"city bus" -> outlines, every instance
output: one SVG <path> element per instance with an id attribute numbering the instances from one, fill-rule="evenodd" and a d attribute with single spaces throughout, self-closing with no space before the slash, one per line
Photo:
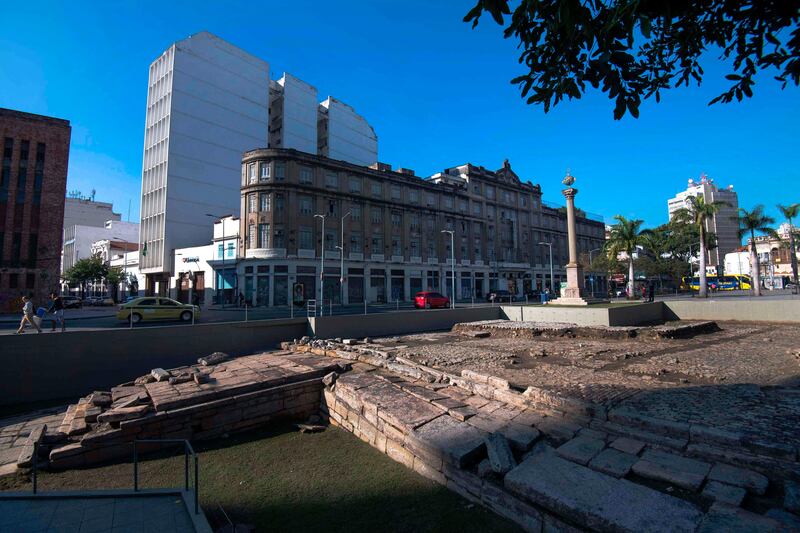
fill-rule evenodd
<path id="1" fill-rule="evenodd" d="M 709 289 L 714 290 L 724 290 L 724 291 L 741 289 L 742 290 L 751 290 L 751 279 L 749 275 L 734 274 L 732 275 L 725 275 L 721 276 L 711 275 L 706 276 L 706 282 Z M 682 287 L 688 288 L 694 291 L 699 291 L 699 277 L 695 275 L 692 279 L 687 276 L 682 278 Z"/>

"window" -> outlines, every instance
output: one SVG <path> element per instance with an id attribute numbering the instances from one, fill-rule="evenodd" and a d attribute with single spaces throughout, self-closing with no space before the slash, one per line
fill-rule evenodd
<path id="1" fill-rule="evenodd" d="M 410 203 L 414 204 L 418 204 L 419 202 L 419 191 L 415 189 L 411 189 L 409 193 L 409 199 Z"/>
<path id="2" fill-rule="evenodd" d="M 383 193 L 382 186 L 382 184 L 378 182 L 372 182 L 371 187 L 371 191 L 373 196 L 377 197 L 381 197 Z"/>
<path id="3" fill-rule="evenodd" d="M 285 163 L 283 162 L 276 162 L 275 165 L 275 175 L 276 179 L 281 180 L 285 179 Z"/>
<path id="4" fill-rule="evenodd" d="M 361 221 L 362 217 L 362 209 L 361 205 L 357 204 L 353 204 L 350 209 L 353 222 L 354 221 Z"/>
<path id="5" fill-rule="evenodd" d="M 432 193 L 427 193 L 426 196 L 426 205 L 429 206 L 434 206 L 435 204 L 435 195 Z"/>
<path id="6" fill-rule="evenodd" d="M 473 206 L 473 215 L 478 216 L 480 216 L 482 212 L 482 208 L 480 203 L 474 201 Z"/>
<path id="7" fill-rule="evenodd" d="M 513 194 L 509 191 L 503 191 L 503 200 L 506 205 L 513 205 L 513 199 L 514 201 Z"/>
<path id="8" fill-rule="evenodd" d="M 252 184 L 257 182 L 256 168 L 256 164 L 252 163 L 248 165 L 248 184 Z"/>
<path id="9" fill-rule="evenodd" d="M 419 215 L 416 213 L 412 213 L 409 220 L 410 230 L 413 232 L 418 232 L 420 228 Z"/>
<path id="10" fill-rule="evenodd" d="M 302 184 L 313 184 L 313 173 L 311 168 L 304 166 L 300 166 L 299 171 L 299 182 Z"/>
<path id="11" fill-rule="evenodd" d="M 481 239 L 479 236 L 475 236 L 473 240 L 474 240 L 474 259 L 477 260 L 481 259 L 481 253 L 482 244 Z"/>
<path id="12" fill-rule="evenodd" d="M 448 195 L 445 195 L 443 200 L 444 208 L 449 209 L 453 209 L 454 204 L 453 197 Z"/>
<path id="13" fill-rule="evenodd" d="M 257 247 L 257 243 L 256 224 L 249 224 L 248 229 L 248 249 L 252 249 Z"/>
<path id="14" fill-rule="evenodd" d="M 373 207 L 371 210 L 371 220 L 373 224 L 381 223 L 382 221 L 382 210 L 379 208 Z"/>
<path id="15" fill-rule="evenodd" d="M 466 199 L 459 199 L 459 211 L 465 214 L 468 210 L 468 203 Z"/>
<path id="16" fill-rule="evenodd" d="M 384 254 L 383 235 L 381 234 L 373 234 L 372 239 L 372 253 L 377 254 Z"/>
<path id="17" fill-rule="evenodd" d="M 473 189 L 473 193 L 478 194 L 481 192 L 480 185 L 479 183 L 474 183 L 472 189 Z"/>
<path id="18" fill-rule="evenodd" d="M 224 256 L 224 246 L 223 244 L 219 244 L 218 247 L 218 255 L 216 255 L 220 258 L 223 258 Z"/>
<path id="19" fill-rule="evenodd" d="M 427 245 L 428 243 L 428 247 L 427 257 L 430 258 L 436 258 L 437 256 L 436 248 L 436 244 L 434 240 L 429 239 Z"/>
<path id="20" fill-rule="evenodd" d="M 327 199 L 327 215 L 333 217 L 338 217 L 338 211 L 339 213 L 338 205 L 338 201 L 331 199 Z"/>
<path id="21" fill-rule="evenodd" d="M 227 258 L 231 258 L 235 257 L 235 244 L 232 242 L 228 242 L 227 245 Z"/>
<path id="22" fill-rule="evenodd" d="M 527 207 L 527 198 L 525 195 L 521 195 L 520 198 L 521 203 L 522 207 Z"/>
<path id="23" fill-rule="evenodd" d="M 335 230 L 327 229 L 325 233 L 325 248 L 327 251 L 331 251 L 335 250 L 338 242 L 337 238 L 338 232 Z"/>
<path id="24" fill-rule="evenodd" d="M 315 249 L 313 242 L 313 230 L 309 227 L 301 227 L 299 231 L 299 249 L 307 250 L 311 250 Z"/>
<path id="25" fill-rule="evenodd" d="M 260 211 L 267 212 L 271 210 L 271 198 L 270 194 L 266 193 L 260 193 L 259 197 Z"/>
<path id="26" fill-rule="evenodd" d="M 398 256 L 402 256 L 403 254 L 402 245 L 401 240 L 399 236 L 392 236 L 392 254 Z"/>
<path id="27" fill-rule="evenodd" d="M 23 204 L 25 201 L 25 188 L 27 176 L 27 171 L 29 152 L 29 141 L 23 140 L 21 143 L 20 155 L 18 171 L 18 178 L 16 202 L 18 204 Z M 14 257 L 19 258 L 18 254 Z"/>
<path id="28" fill-rule="evenodd" d="M 275 248 L 285 248 L 285 242 L 284 229 L 276 227 L 274 231 L 273 246 Z"/>
<path id="29" fill-rule="evenodd" d="M 257 202 L 256 194 L 251 193 L 247 195 L 248 203 L 248 213 L 254 213 L 256 212 Z"/>
<path id="30" fill-rule="evenodd" d="M 420 257 L 420 244 L 419 239 L 411 239 L 409 245 L 410 243 L 410 256 L 413 257 Z"/>
<path id="31" fill-rule="evenodd" d="M 260 177 L 261 181 L 268 181 L 270 177 L 271 173 L 271 168 L 269 163 L 261 163 L 261 170 Z"/>
<path id="32" fill-rule="evenodd" d="M 349 182 L 349 189 L 351 193 L 361 193 L 361 181 L 359 178 L 351 176 Z"/>
<path id="33" fill-rule="evenodd" d="M 276 194 L 275 199 L 275 207 L 276 211 L 283 211 L 285 204 L 285 199 L 283 194 Z"/>
<path id="34" fill-rule="evenodd" d="M 351 232 L 350 237 L 350 251 L 356 253 L 362 253 L 362 234 L 359 232 Z"/>
<path id="35" fill-rule="evenodd" d="M 490 219 L 494 219 L 496 216 L 496 209 L 494 205 L 487 205 L 487 217 Z"/>
<path id="36" fill-rule="evenodd" d="M 489 185 L 485 185 L 485 194 L 486 198 L 493 200 L 495 199 L 496 195 L 494 186 Z"/>
<path id="37" fill-rule="evenodd" d="M 391 217 L 392 226 L 396 228 L 402 227 L 402 214 L 399 212 L 392 212 Z"/>
<path id="38" fill-rule="evenodd" d="M 299 209 L 301 214 L 308 215 L 312 214 L 313 210 L 313 200 L 311 196 L 299 196 Z"/>
<path id="39" fill-rule="evenodd" d="M 428 231 L 433 231 L 435 228 L 436 224 L 436 220 L 434 216 L 428 216 L 426 220 L 426 227 Z"/>
<path id="40" fill-rule="evenodd" d="M 260 223 L 258 229 L 258 248 L 269 248 L 270 224 L 266 223 Z"/>
<path id="41" fill-rule="evenodd" d="M 29 289 L 34 289 L 35 287 L 35 274 L 33 273 L 30 273 L 26 274 L 26 288 Z"/>
<path id="42" fill-rule="evenodd" d="M 339 184 L 338 176 L 336 172 L 331 171 L 327 171 L 325 175 L 325 187 L 334 189 L 338 188 Z"/>
<path id="43" fill-rule="evenodd" d="M 398 185 L 392 185 L 390 190 L 391 192 L 391 199 L 394 200 L 400 200 L 401 198 L 401 187 Z"/>

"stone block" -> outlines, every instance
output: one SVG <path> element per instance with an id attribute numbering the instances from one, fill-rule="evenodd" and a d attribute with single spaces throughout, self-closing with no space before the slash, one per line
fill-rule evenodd
<path id="1" fill-rule="evenodd" d="M 632 470 L 636 474 L 646 478 L 664 481 L 692 491 L 698 490 L 708 474 L 711 468 L 710 464 L 669 453 L 660 450 L 650 449 L 643 454 L 641 459 L 633 465 Z"/>
<path id="2" fill-rule="evenodd" d="M 448 410 L 448 414 L 454 418 L 460 421 L 465 421 L 473 416 L 477 415 L 477 410 L 471 407 L 467 406 L 458 407 Z"/>
<path id="3" fill-rule="evenodd" d="M 744 510 L 740 508 L 716 502 L 710 509 L 698 528 L 697 533 L 734 533 L 771 532 L 783 529 L 779 522 L 771 518 Z"/>
<path id="4" fill-rule="evenodd" d="M 504 483 L 507 490 L 557 515 L 566 517 L 582 527 L 594 530 L 637 532 L 653 531 L 694 532 L 703 515 L 696 507 L 689 503 L 635 483 L 605 475 L 549 453 L 539 453 L 531 456 L 505 476 Z"/>
<path id="5" fill-rule="evenodd" d="M 489 461 L 493 471 L 501 476 L 507 473 L 516 466 L 516 461 L 506 438 L 500 433 L 491 433 L 485 439 L 485 443 L 487 450 Z"/>
<path id="6" fill-rule="evenodd" d="M 771 509 L 765 513 L 766 517 L 777 521 L 790 531 L 800 531 L 800 516 L 786 511 L 785 510 L 774 508 L 776 509 Z"/>
<path id="7" fill-rule="evenodd" d="M 621 451 L 617 449 L 607 448 L 601 452 L 590 461 L 588 466 L 593 469 L 618 478 L 624 477 L 630 470 L 634 463 L 638 462 L 638 457 Z"/>
<path id="8" fill-rule="evenodd" d="M 715 463 L 708 476 L 709 479 L 715 481 L 744 488 L 758 495 L 763 495 L 768 487 L 769 481 L 766 477 L 757 472 L 732 466 L 722 463 Z"/>
<path id="9" fill-rule="evenodd" d="M 197 360 L 198 364 L 205 366 L 215 365 L 225 361 L 230 358 L 228 354 L 221 352 L 215 352 L 207 356 L 202 357 Z"/>
<path id="10" fill-rule="evenodd" d="M 489 376 L 487 380 L 487 384 L 497 389 L 503 389 L 508 390 L 510 387 L 508 381 L 504 379 L 494 376 Z"/>
<path id="11" fill-rule="evenodd" d="M 488 477 L 492 475 L 493 471 L 491 464 L 487 458 L 479 462 L 477 466 L 477 473 L 480 478 L 484 478 Z"/>
<path id="12" fill-rule="evenodd" d="M 392 440 L 386 440 L 386 453 L 389 457 L 398 462 L 411 469 L 413 469 L 414 459 L 414 455 L 400 444 Z"/>
<path id="13" fill-rule="evenodd" d="M 508 423 L 502 427 L 499 431 L 508 441 L 512 449 L 521 452 L 527 452 L 541 435 L 539 431 L 532 427 L 517 423 L 515 417 L 514 421 Z"/>
<path id="14" fill-rule="evenodd" d="M 531 506 L 521 501 L 501 488 L 489 482 L 484 482 L 481 493 L 481 502 L 497 514 L 521 526 L 524 531 L 540 533 L 542 529 L 542 516 L 540 512 Z"/>
<path id="15" fill-rule="evenodd" d="M 482 489 L 483 481 L 477 475 L 449 464 L 443 465 L 442 472 L 448 480 L 448 488 L 450 488 L 450 482 L 454 482 L 462 489 L 479 501 Z"/>
<path id="16" fill-rule="evenodd" d="M 609 446 L 627 454 L 638 455 L 645 445 L 643 442 L 624 437 L 619 437 L 611 442 Z"/>
<path id="17" fill-rule="evenodd" d="M 421 475 L 429 479 L 442 485 L 446 485 L 446 477 L 438 470 L 419 457 L 415 456 L 413 463 L 413 469 Z"/>
<path id="18" fill-rule="evenodd" d="M 170 372 L 167 371 L 162 368 L 156 368 L 151 370 L 151 374 L 157 382 L 161 382 L 168 381 L 171 376 Z"/>
<path id="19" fill-rule="evenodd" d="M 506 420 L 493 417 L 489 414 L 479 413 L 479 414 L 468 419 L 467 423 L 482 431 L 489 433 L 493 433 L 500 430 L 507 422 Z"/>
<path id="20" fill-rule="evenodd" d="M 117 422 L 139 418 L 145 415 L 149 411 L 150 407 L 146 405 L 142 405 L 140 406 L 136 406 L 109 410 L 99 415 L 97 419 L 99 423 L 112 422 Z"/>
<path id="21" fill-rule="evenodd" d="M 546 417 L 537 425 L 537 428 L 549 437 L 558 443 L 563 443 L 573 438 L 580 428 L 581 427 L 562 418 Z"/>
<path id="22" fill-rule="evenodd" d="M 404 397 L 394 399 L 391 403 L 384 405 L 380 405 L 378 416 L 389 422 L 396 427 L 410 431 L 444 414 L 442 410 L 425 401 L 410 395 L 404 393 Z"/>
<path id="23" fill-rule="evenodd" d="M 735 506 L 740 506 L 746 495 L 745 489 L 736 486 L 724 484 L 717 481 L 709 481 L 706 485 L 702 492 L 703 496 L 715 501 Z"/>
<path id="24" fill-rule="evenodd" d="M 438 399 L 432 401 L 433 404 L 445 410 L 453 409 L 465 406 L 464 402 L 456 399 L 450 398 L 444 398 Z"/>
<path id="25" fill-rule="evenodd" d="M 784 503 L 783 501 L 784 508 L 791 512 L 800 514 L 800 483 L 790 480 L 786 480 L 784 486 Z"/>
<path id="26" fill-rule="evenodd" d="M 419 450 L 419 455 L 425 455 L 438 458 L 459 468 L 463 468 L 473 463 L 483 454 L 484 448 L 483 436 L 480 432 L 468 424 L 454 419 L 448 416 L 440 416 L 416 429 L 409 434 L 405 441 L 408 447 L 414 450 Z"/>
<path id="27" fill-rule="evenodd" d="M 91 396 L 91 403 L 96 406 L 105 407 L 111 405 L 112 401 L 112 397 L 110 392 L 102 391 L 95 391 Z"/>
<path id="28" fill-rule="evenodd" d="M 481 373 L 468 369 L 464 369 L 461 373 L 461 377 L 472 380 L 476 382 L 486 384 L 488 381 L 490 376 L 486 374 Z"/>
<path id="29" fill-rule="evenodd" d="M 588 437 L 579 436 L 569 441 L 557 448 L 556 452 L 562 457 L 582 465 L 587 465 L 605 446 L 605 442 L 601 440 Z"/>

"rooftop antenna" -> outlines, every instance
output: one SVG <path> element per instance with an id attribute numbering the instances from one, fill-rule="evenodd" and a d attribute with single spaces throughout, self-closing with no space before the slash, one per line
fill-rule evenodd
<path id="1" fill-rule="evenodd" d="M 131 200 L 129 197 L 129 202 L 127 218 L 127 222 L 130 222 L 130 218 L 131 204 Z"/>

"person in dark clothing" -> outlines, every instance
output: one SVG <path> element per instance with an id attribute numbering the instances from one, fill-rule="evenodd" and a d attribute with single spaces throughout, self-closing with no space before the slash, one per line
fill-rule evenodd
<path id="1" fill-rule="evenodd" d="M 655 284 L 655 283 L 652 279 L 649 283 L 648 290 L 648 301 L 650 302 L 654 302 Z"/>
<path id="2" fill-rule="evenodd" d="M 200 300 L 199 295 L 195 290 L 192 295 L 192 305 L 198 306 L 199 308 L 200 304 Z"/>
<path id="3" fill-rule="evenodd" d="M 50 294 L 50 304 L 47 311 L 51 314 L 52 331 L 56 331 L 56 324 L 60 322 L 61 328 L 61 332 L 65 332 L 64 305 L 62 298 L 54 292 Z"/>

